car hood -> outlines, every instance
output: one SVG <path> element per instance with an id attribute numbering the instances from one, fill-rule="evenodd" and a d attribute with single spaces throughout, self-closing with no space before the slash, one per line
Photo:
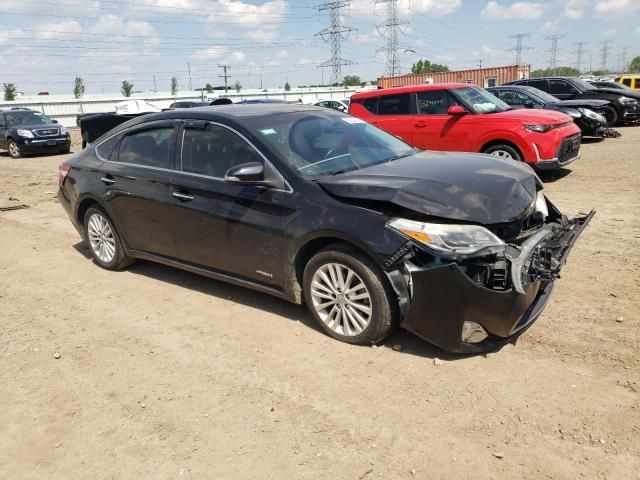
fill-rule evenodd
<path id="1" fill-rule="evenodd" d="M 38 129 L 36 130 L 45 129 L 57 129 L 61 128 L 61 124 L 38 124 L 34 125 L 13 125 L 8 128 L 19 129 L 31 130 Z"/>
<path id="2" fill-rule="evenodd" d="M 536 109 L 513 109 L 508 111 L 486 114 L 482 114 L 482 120 L 517 121 L 534 124 L 557 124 L 571 121 L 571 118 L 559 112 Z"/>
<path id="3" fill-rule="evenodd" d="M 509 222 L 522 217 L 528 213 L 542 184 L 537 176 L 528 165 L 510 160 L 504 160 L 490 155 L 453 152 L 421 152 L 410 156 L 359 170 L 316 180 L 326 191 L 335 196 L 347 199 L 390 203 L 425 215 L 447 219 L 488 225 Z"/>
<path id="4" fill-rule="evenodd" d="M 564 100 L 556 102 L 549 105 L 554 105 L 562 107 L 576 108 L 580 107 L 589 108 L 597 108 L 602 107 L 610 103 L 609 101 L 605 100 L 595 100 L 583 99 L 581 100 Z"/>
<path id="5" fill-rule="evenodd" d="M 619 96 L 623 96 L 640 100 L 640 92 L 636 92 L 632 91 L 616 89 L 600 88 L 595 89 L 597 90 L 589 90 L 584 93 L 596 92 L 600 93 L 615 94 Z"/>

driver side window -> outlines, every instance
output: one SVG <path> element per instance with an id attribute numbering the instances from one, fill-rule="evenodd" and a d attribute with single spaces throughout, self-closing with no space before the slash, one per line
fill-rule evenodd
<path id="1" fill-rule="evenodd" d="M 518 106 L 525 105 L 526 102 L 532 102 L 532 99 L 526 95 L 520 92 L 505 90 L 501 91 L 499 96 L 501 100 L 502 100 L 509 105 L 514 106 Z"/>
<path id="2" fill-rule="evenodd" d="M 227 128 L 209 123 L 204 129 L 196 129 L 184 128 L 181 158 L 181 171 L 222 179 L 229 168 L 249 162 L 263 162 L 262 157 L 242 138 Z"/>

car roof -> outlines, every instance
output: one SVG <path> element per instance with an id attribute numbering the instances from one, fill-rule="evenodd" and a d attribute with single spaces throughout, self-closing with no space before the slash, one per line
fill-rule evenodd
<path id="1" fill-rule="evenodd" d="M 465 83 L 439 83 L 437 84 L 420 84 L 405 86 L 392 87 L 356 93 L 351 97 L 352 99 L 357 98 L 366 98 L 375 97 L 383 95 L 389 95 L 401 93 L 410 93 L 420 91 L 440 90 L 449 89 L 455 89 L 466 88 L 478 85 Z"/>

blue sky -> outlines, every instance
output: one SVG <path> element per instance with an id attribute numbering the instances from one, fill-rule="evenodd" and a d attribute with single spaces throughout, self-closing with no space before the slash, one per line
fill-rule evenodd
<path id="1" fill-rule="evenodd" d="M 116 92 L 122 80 L 131 80 L 137 90 L 168 90 L 171 76 L 177 76 L 181 88 L 189 88 L 188 62 L 193 87 L 221 83 L 219 64 L 230 65 L 230 83 L 238 81 L 245 87 L 278 87 L 288 81 L 293 86 L 328 81 L 330 71 L 316 66 L 330 57 L 330 46 L 315 34 L 328 26 L 328 13 L 319 13 L 315 7 L 321 0 L 303 1 L 165 0 L 0 0 L 0 82 L 14 82 L 20 91 L 30 95 L 44 90 L 54 93 L 70 93 L 76 74 L 84 78 L 88 93 Z M 505 65 L 514 63 L 513 41 L 509 36 L 518 33 L 530 33 L 523 59 L 537 68 L 547 66 L 550 43 L 545 37 L 554 34 L 566 35 L 559 40 L 558 65 L 575 64 L 575 42 L 586 42 L 583 63 L 587 66 L 591 54 L 593 69 L 601 65 L 602 42 L 608 42 L 608 67 L 617 68 L 625 46 L 627 60 L 640 53 L 640 0 L 540 0 L 536 1 L 482 0 L 398 0 L 400 18 L 409 24 L 399 41 L 408 51 L 401 53 L 402 71 L 406 72 L 418 58 L 427 58 L 455 69 L 474 68 L 482 58 L 483 65 Z M 352 0 L 350 6 L 341 10 L 341 22 L 355 29 L 342 42 L 342 56 L 354 63 L 343 68 L 343 74 L 355 74 L 364 79 L 374 79 L 385 72 L 385 53 L 376 51 L 385 45 L 375 26 L 385 21 L 386 7 L 371 0 Z"/>

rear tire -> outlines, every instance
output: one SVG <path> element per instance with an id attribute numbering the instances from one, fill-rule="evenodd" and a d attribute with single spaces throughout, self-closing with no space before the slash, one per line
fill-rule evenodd
<path id="1" fill-rule="evenodd" d="M 125 254 L 120 238 L 112 221 L 104 209 L 98 206 L 89 207 L 84 216 L 84 235 L 86 244 L 94 260 L 99 266 L 108 270 L 120 270 L 132 264 L 135 260 Z"/>
<path id="2" fill-rule="evenodd" d="M 493 155 L 505 159 L 509 159 L 517 161 L 523 161 L 522 157 L 519 151 L 511 145 L 506 143 L 500 143 L 498 144 L 494 144 L 486 148 L 482 153 Z"/>
<path id="3" fill-rule="evenodd" d="M 8 149 L 9 155 L 13 158 L 19 158 L 23 157 L 23 155 L 18 144 L 13 139 L 9 139 L 8 142 Z"/>
<path id="4" fill-rule="evenodd" d="M 370 345 L 379 342 L 391 332 L 399 316 L 395 295 L 379 267 L 365 255 L 347 244 L 338 243 L 321 250 L 309 260 L 304 270 L 303 289 L 305 301 L 311 313 L 325 332 L 334 338 L 351 344 Z"/>
<path id="5" fill-rule="evenodd" d="M 615 126 L 618 121 L 618 114 L 614 107 L 609 106 L 605 106 L 603 109 L 603 115 L 607 121 L 607 127 L 611 127 Z"/>

